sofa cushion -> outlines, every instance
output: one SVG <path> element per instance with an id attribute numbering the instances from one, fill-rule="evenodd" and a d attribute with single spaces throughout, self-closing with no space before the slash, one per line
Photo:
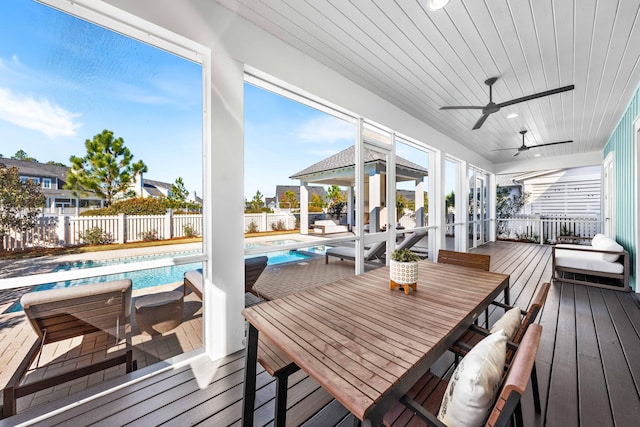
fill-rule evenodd
<path id="1" fill-rule="evenodd" d="M 603 237 L 597 241 L 595 247 L 600 250 L 609 251 L 621 252 L 625 249 L 614 240 L 607 237 Z M 615 254 L 601 254 L 602 259 L 609 262 L 613 262 L 618 261 L 619 255 Z"/>
<path id="2" fill-rule="evenodd" d="M 450 427 L 457 426 L 479 426 L 484 424 L 491 408 L 502 377 L 506 355 L 506 345 L 507 337 L 501 329 L 485 338 L 472 348 L 462 360 L 454 372 L 447 386 L 438 415 L 438 419 Z"/>
<path id="3" fill-rule="evenodd" d="M 621 274 L 624 272 L 624 266 L 620 263 L 605 261 L 602 257 L 603 254 L 597 252 L 556 249 L 555 252 L 555 262 L 556 266 L 570 268 L 589 270 L 608 273 Z"/>

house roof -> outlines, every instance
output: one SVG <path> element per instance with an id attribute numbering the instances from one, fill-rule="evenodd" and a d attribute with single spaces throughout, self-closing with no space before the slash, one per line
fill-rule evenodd
<path id="1" fill-rule="evenodd" d="M 291 179 L 305 179 L 321 173 L 327 175 L 327 172 L 336 171 L 348 168 L 353 168 L 355 164 L 355 147 L 351 146 L 290 176 Z M 396 169 L 400 171 L 403 170 L 409 173 L 409 175 L 423 177 L 428 175 L 428 171 L 423 167 L 399 156 L 396 156 Z M 370 150 L 365 150 L 365 164 L 379 163 L 384 164 L 386 163 L 383 155 L 377 152 Z M 401 173 L 397 172 L 398 176 Z"/>
<path id="2" fill-rule="evenodd" d="M 66 181 L 67 171 L 70 169 L 67 167 L 36 162 L 4 158 L 0 158 L 0 163 L 4 164 L 7 168 L 14 167 L 18 167 L 20 175 L 36 177 L 56 178 L 60 181 Z"/>

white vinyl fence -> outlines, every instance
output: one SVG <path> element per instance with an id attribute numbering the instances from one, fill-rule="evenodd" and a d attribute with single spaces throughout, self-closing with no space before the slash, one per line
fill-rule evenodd
<path id="1" fill-rule="evenodd" d="M 62 215 L 41 217 L 34 229 L 21 232 L 11 232 L 3 237 L 3 246 L 5 250 L 19 250 L 34 247 L 61 247 L 86 243 L 89 235 L 100 236 L 103 243 L 121 243 L 145 240 L 161 240 L 179 237 L 184 237 L 188 234 L 198 236 L 202 234 L 202 214 L 175 215 L 169 211 L 166 215 L 127 215 L 123 214 L 112 216 L 89 216 L 73 217 Z"/>
<path id="2" fill-rule="evenodd" d="M 296 216 L 288 212 L 282 213 L 270 213 L 262 212 L 264 213 L 248 214 L 244 215 L 245 232 L 255 232 L 276 231 L 291 230 L 296 228 Z"/>

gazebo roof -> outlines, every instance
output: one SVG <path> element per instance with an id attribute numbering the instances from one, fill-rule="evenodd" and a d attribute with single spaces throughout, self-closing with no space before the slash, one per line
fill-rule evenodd
<path id="1" fill-rule="evenodd" d="M 299 179 L 308 182 L 313 182 L 318 178 L 325 180 L 331 179 L 334 174 L 336 178 L 344 176 L 346 171 L 350 170 L 352 174 L 355 167 L 355 147 L 351 146 L 296 173 L 289 177 L 292 179 Z M 396 170 L 397 180 L 420 179 L 428 175 L 428 171 L 423 167 L 396 155 Z M 365 165 L 380 165 L 386 167 L 386 162 L 383 154 L 370 150 L 365 150 L 365 157 L 364 161 Z"/>

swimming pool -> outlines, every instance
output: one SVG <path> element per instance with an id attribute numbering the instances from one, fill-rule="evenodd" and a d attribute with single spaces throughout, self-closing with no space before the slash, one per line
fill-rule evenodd
<path id="1" fill-rule="evenodd" d="M 202 263 L 198 262 L 123 273 L 44 284 L 33 287 L 31 293 L 43 290 L 64 288 L 93 283 L 99 283 L 124 279 L 131 279 L 134 290 L 143 289 L 182 281 L 186 271 L 202 268 Z M 78 261 L 58 265 L 52 272 L 67 271 L 114 265 L 131 263 L 163 258 L 185 256 L 200 253 L 198 250 L 194 250 L 114 259 Z M 267 265 L 274 265 L 305 260 L 315 256 L 324 254 L 325 246 L 311 247 L 258 254 L 246 255 L 245 258 L 267 255 L 268 259 Z M 21 311 L 22 307 L 18 301 L 8 308 L 4 313 L 10 313 Z M 286 240 L 276 244 L 300 243 L 294 240 Z M 256 247 L 270 247 L 273 245 L 265 245 Z"/>

